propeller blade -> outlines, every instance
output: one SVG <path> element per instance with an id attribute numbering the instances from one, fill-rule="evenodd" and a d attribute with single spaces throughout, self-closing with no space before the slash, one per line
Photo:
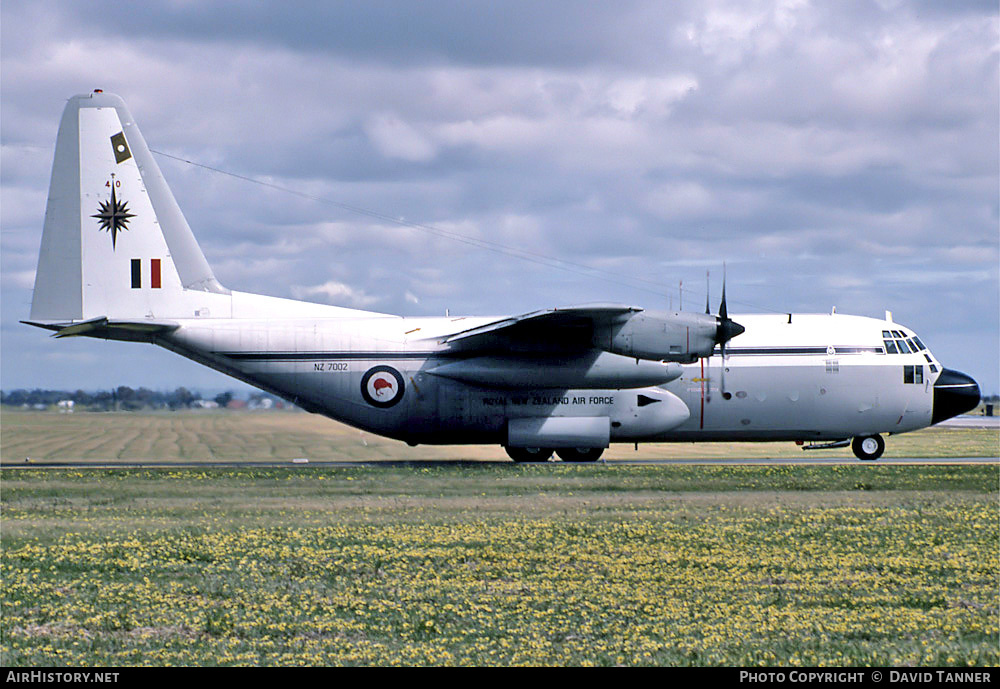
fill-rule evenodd
<path id="1" fill-rule="evenodd" d="M 721 351 L 720 374 L 720 392 L 724 399 L 730 399 L 730 396 L 726 389 L 725 380 L 726 361 L 725 346 L 725 341 L 723 341 L 720 346 Z"/>
<path id="2" fill-rule="evenodd" d="M 710 315 L 710 276 L 709 271 L 706 271 L 706 309 L 705 311 L 706 315 Z"/>
<path id="3" fill-rule="evenodd" d="M 730 399 L 731 395 L 726 389 L 725 381 L 726 359 L 726 344 L 733 338 L 745 332 L 745 327 L 729 318 L 726 294 L 726 267 L 724 262 L 723 271 L 722 294 L 718 316 L 716 318 L 717 326 L 715 341 L 719 346 L 721 355 L 720 370 L 720 391 L 724 399 Z M 707 307 L 705 313 L 711 313 Z"/>
<path id="4" fill-rule="evenodd" d="M 726 272 L 724 263 L 724 276 L 722 288 L 722 297 L 719 310 L 716 341 L 720 344 L 724 358 L 725 350 L 725 344 L 733 338 L 745 332 L 745 328 L 741 325 L 729 318 L 726 295 Z"/>
<path id="5" fill-rule="evenodd" d="M 726 269 L 724 263 L 724 274 L 722 288 L 722 297 L 721 301 L 719 314 L 721 319 L 726 320 L 728 319 L 728 315 L 726 295 Z"/>

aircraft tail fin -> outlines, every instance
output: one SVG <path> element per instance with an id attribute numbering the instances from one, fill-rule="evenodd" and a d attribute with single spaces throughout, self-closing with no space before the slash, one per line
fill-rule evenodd
<path id="1" fill-rule="evenodd" d="M 97 91 L 70 99 L 63 114 L 58 133 L 31 310 L 30 321 L 63 323 L 99 319 L 155 319 L 198 316 L 211 305 L 215 315 L 225 316 L 230 294 L 216 279 L 122 98 Z"/>

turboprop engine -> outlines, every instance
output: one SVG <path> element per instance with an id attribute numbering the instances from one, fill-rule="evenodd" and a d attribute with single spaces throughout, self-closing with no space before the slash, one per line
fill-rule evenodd
<path id="1" fill-rule="evenodd" d="M 717 345 L 724 346 L 730 339 L 744 332 L 744 328 L 727 317 L 723 308 L 718 316 L 688 312 L 669 312 L 643 311 L 632 315 L 623 322 L 595 328 L 593 346 L 612 352 L 637 359 L 691 363 L 702 357 L 710 357 Z"/>

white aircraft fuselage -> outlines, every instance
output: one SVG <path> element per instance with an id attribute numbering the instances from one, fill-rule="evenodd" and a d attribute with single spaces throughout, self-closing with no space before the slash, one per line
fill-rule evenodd
<path id="1" fill-rule="evenodd" d="M 651 311 L 625 305 L 591 304 L 502 317 L 408 318 L 231 291 L 217 282 L 123 101 L 97 92 L 71 99 L 60 127 L 30 323 L 56 332 L 56 337 L 85 336 L 153 343 L 322 414 L 364 430 L 414 444 L 492 443 L 503 445 L 515 461 L 546 460 L 554 450 L 569 461 L 592 461 L 612 442 L 772 440 L 853 442 L 856 455 L 875 460 L 885 446 L 880 434 L 915 431 L 976 406 L 980 389 L 970 377 L 944 368 L 910 329 L 887 320 L 837 314 L 727 315 L 724 293 L 719 315 Z"/>
<path id="2" fill-rule="evenodd" d="M 885 354 L 885 342 L 913 342 L 914 332 L 890 321 L 846 315 L 734 315 L 747 331 L 726 351 L 680 367 L 680 376 L 666 384 L 621 388 L 600 379 L 592 387 L 581 370 L 577 380 L 546 382 L 543 370 L 530 381 L 509 380 L 523 364 L 516 360 L 506 369 L 500 359 L 480 368 L 478 380 L 458 380 L 436 373 L 440 368 L 482 358 L 457 353 L 438 343 L 440 337 L 501 318 L 461 318 L 337 317 L 270 319 L 196 319 L 181 321 L 179 329 L 161 338 L 158 344 L 290 400 L 303 407 L 368 431 L 416 444 L 506 443 L 507 422 L 512 418 L 608 417 L 610 442 L 726 440 L 828 440 L 916 430 L 931 425 L 934 414 L 935 381 L 943 368 L 928 350 Z M 401 398 L 389 387 L 376 392 L 396 402 L 390 407 L 373 406 L 361 390 L 362 376 L 379 366 L 397 371 L 403 380 Z M 667 392 L 679 400 L 668 415 L 645 422 L 637 397 Z M 622 378 L 638 367 L 633 358 L 611 354 L 620 368 Z M 542 368 L 555 369 L 572 355 L 548 356 Z"/>

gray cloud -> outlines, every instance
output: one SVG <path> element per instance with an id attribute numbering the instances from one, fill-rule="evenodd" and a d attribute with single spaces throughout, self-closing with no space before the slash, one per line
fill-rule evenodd
<path id="1" fill-rule="evenodd" d="M 93 370 L 58 351 L 104 356 L 105 343 L 55 343 L 15 322 L 27 315 L 56 127 L 65 98 L 98 86 L 124 96 L 152 148 L 337 203 L 318 202 L 161 158 L 161 166 L 219 278 L 233 288 L 410 314 L 504 313 L 593 300 L 666 306 L 684 280 L 686 308 L 704 305 L 704 270 L 712 268 L 716 300 L 722 261 L 728 261 L 732 305 L 753 310 L 837 311 L 879 315 L 887 308 L 922 335 L 944 361 L 981 378 L 987 391 L 998 388 L 998 41 L 996 4 L 861 2 L 822 4 L 788 2 L 613 3 L 276 3 L 242 4 L 110 3 L 98 11 L 83 3 L 3 3 L 0 95 L 2 146 L 2 383 L 5 388 L 51 379 L 66 387 L 107 385 Z M 129 348 L 122 353 L 121 384 L 230 383 L 151 348 Z M 559 271 L 549 259 L 524 261 L 385 220 L 387 216 L 572 262 Z M 373 210 L 380 218 L 350 213 L 340 203 Z"/>

